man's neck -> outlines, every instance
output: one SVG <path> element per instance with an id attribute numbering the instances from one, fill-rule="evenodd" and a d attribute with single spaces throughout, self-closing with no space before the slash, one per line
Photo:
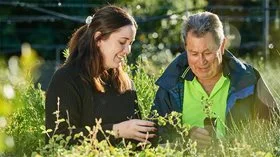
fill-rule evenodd
<path id="1" fill-rule="evenodd" d="M 222 75 L 222 73 L 217 74 L 215 77 L 214 77 L 210 79 L 198 79 L 199 83 L 200 83 L 207 94 L 210 95 L 212 90 L 213 90 L 213 89 L 215 85 L 218 81 Z"/>

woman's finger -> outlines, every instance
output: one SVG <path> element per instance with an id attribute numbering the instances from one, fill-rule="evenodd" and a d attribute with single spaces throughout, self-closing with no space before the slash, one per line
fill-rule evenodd
<path id="1" fill-rule="evenodd" d="M 142 120 L 137 119 L 136 123 L 137 125 L 146 126 L 154 126 L 155 124 L 155 123 L 150 121 Z"/>
<path id="2" fill-rule="evenodd" d="M 132 139 L 142 142 L 150 143 L 151 142 L 146 139 L 141 138 L 137 137 L 135 137 Z"/>
<path id="3" fill-rule="evenodd" d="M 136 125 L 136 130 L 142 132 L 153 132 L 157 130 L 155 127 L 151 127 L 143 126 L 138 125 L 137 127 Z"/>
<path id="4" fill-rule="evenodd" d="M 146 133 L 137 132 L 135 135 L 137 137 L 145 139 L 152 138 L 156 136 L 155 134 L 149 134 L 148 132 Z"/>

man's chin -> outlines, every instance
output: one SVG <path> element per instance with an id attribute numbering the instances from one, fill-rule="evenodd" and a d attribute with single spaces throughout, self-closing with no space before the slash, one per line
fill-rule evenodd
<path id="1" fill-rule="evenodd" d="M 206 80 L 210 78 L 208 75 L 200 75 L 196 77 L 201 80 Z"/>

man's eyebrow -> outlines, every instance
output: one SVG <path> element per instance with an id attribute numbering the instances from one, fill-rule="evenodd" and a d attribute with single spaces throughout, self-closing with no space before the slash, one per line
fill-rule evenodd
<path id="1" fill-rule="evenodd" d="M 189 52 L 198 53 L 203 53 L 207 51 L 209 51 L 208 47 L 207 49 L 203 50 L 205 51 L 200 52 L 192 50 L 188 50 Z"/>

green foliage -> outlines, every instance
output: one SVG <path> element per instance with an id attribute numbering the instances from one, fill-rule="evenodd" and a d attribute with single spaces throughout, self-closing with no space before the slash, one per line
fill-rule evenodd
<path id="1" fill-rule="evenodd" d="M 103 132 L 99 122 L 96 126 L 86 127 L 91 133 L 88 137 L 81 134 L 74 136 L 74 138 L 84 137 L 81 145 L 67 146 L 71 137 L 64 138 L 60 135 L 56 135 L 51 138 L 49 144 L 44 144 L 44 138 L 46 134 L 53 134 L 54 130 L 45 130 L 44 125 L 44 93 L 39 87 L 35 88 L 31 81 L 26 81 L 23 85 L 12 84 L 12 88 L 16 91 L 13 99 L 7 99 L 1 94 L 0 96 L 5 99 L 5 103 L 14 104 L 21 104 L 16 108 L 11 110 L 6 118 L 8 123 L 4 130 L 0 128 L 0 134 L 5 133 L 5 137 L 1 135 L 1 138 L 9 137 L 13 139 L 14 143 L 14 148 L 6 148 L 5 153 L 0 155 L 17 156 L 83 156 L 174 156 L 268 156 L 280 155 L 280 146 L 279 117 L 275 117 L 274 123 L 269 123 L 264 121 L 258 120 L 248 123 L 244 123 L 243 127 L 229 132 L 228 136 L 223 139 L 215 140 L 209 148 L 202 150 L 198 149 L 196 142 L 187 139 L 189 128 L 181 123 L 181 114 L 176 112 L 170 114 L 162 117 L 155 113 L 151 114 L 150 110 L 155 94 L 157 88 L 154 83 L 159 74 L 147 74 L 146 62 L 142 60 L 138 60 L 137 65 L 131 65 L 126 67 L 126 69 L 133 80 L 137 91 L 141 114 L 144 119 L 157 121 L 159 126 L 164 126 L 168 124 L 173 125 L 179 135 L 175 142 L 163 144 L 153 147 L 150 144 L 142 143 L 139 150 L 135 150 L 135 146 L 130 143 L 122 143 L 114 148 L 107 140 L 99 141 L 95 138 L 97 131 Z M 67 120 L 62 120 L 58 118 L 58 124 L 67 122 Z M 0 82 L 1 91 L 4 84 L 6 84 L 10 81 L 5 81 L 5 83 Z M 279 94 L 279 89 L 274 88 Z M 272 79 L 273 83 L 278 80 Z M 6 142 L 0 141 L 2 145 Z"/>
<path id="2" fill-rule="evenodd" d="M 130 76 L 133 80 L 137 91 L 141 115 L 145 119 L 157 120 L 162 127 L 168 123 L 175 127 L 180 136 L 177 142 L 152 147 L 148 144 L 141 145 L 141 150 L 135 151 L 133 144 L 125 144 L 115 147 L 111 146 L 106 140 L 98 142 L 93 136 L 86 137 L 82 144 L 70 147 L 66 146 L 70 139 L 63 139 L 61 135 L 56 135 L 51 139 L 49 144 L 45 145 L 44 140 L 45 134 L 50 134 L 53 130 L 44 130 L 44 93 L 39 87 L 35 88 L 30 77 L 31 70 L 38 61 L 30 48 L 31 53 L 24 53 L 31 55 L 19 58 L 13 56 L 9 61 L 13 66 L 6 65 L 6 60 L 0 60 L 0 156 L 4 155 L 11 156 L 73 156 L 268 156 L 280 156 L 280 138 L 279 123 L 277 123 L 280 118 L 276 117 L 276 123 L 269 123 L 261 121 L 257 121 L 249 124 L 244 124 L 243 128 L 231 131 L 227 138 L 216 141 L 210 148 L 203 150 L 196 149 L 196 143 L 185 138 L 188 134 L 188 127 L 184 126 L 180 123 L 181 119 L 179 113 L 174 112 L 164 117 L 160 117 L 155 113 L 153 117 L 148 117 L 157 87 L 154 83 L 161 71 L 174 57 L 173 55 L 183 50 L 180 44 L 181 40 L 180 33 L 183 12 L 187 6 L 190 10 L 196 7 L 201 8 L 208 4 L 205 0 L 196 1 L 194 0 L 184 2 L 180 1 L 164 0 L 152 0 L 148 1 L 142 0 L 120 0 L 110 2 L 122 6 L 126 6 L 128 9 L 138 21 L 139 28 L 137 34 L 136 40 L 133 46 L 132 55 L 130 55 L 129 60 L 133 64 L 127 67 Z M 2 24 L 4 37 L 2 43 L 7 45 L 13 43 L 20 47 L 20 41 L 30 41 L 34 44 L 52 45 L 55 44 L 63 44 L 73 29 L 81 25 L 79 24 L 69 24 L 69 21 L 57 21 L 52 25 L 45 25 L 33 23 L 26 23 L 23 26 L 12 23 Z M 258 67 L 273 93 L 276 99 L 280 102 L 279 87 L 279 62 L 275 62 L 268 64 L 262 59 L 251 61 Z M 92 13 L 92 9 L 87 8 L 83 9 L 72 9 L 67 8 L 58 8 L 58 12 L 85 17 Z M 12 9 L 5 6 L 1 9 L 9 15 L 15 15 L 19 8 Z M 47 58 L 53 58 L 55 55 L 44 50 L 45 54 L 40 54 Z M 94 133 L 103 129 L 97 126 L 93 128 L 88 128 Z M 272 29 L 272 36 L 275 38 L 280 30 L 279 29 Z M 104 1 L 94 2 L 99 7 L 108 2 Z M 70 54 L 66 49 L 63 54 L 66 58 Z M 55 36 L 49 36 L 46 38 L 44 34 L 58 34 Z M 25 29 L 17 33 L 18 26 Z M 62 27 L 67 32 L 61 32 Z M 276 45 L 279 40 L 274 40 Z M 84 135 L 77 135 L 78 138 Z M 32 30 L 33 26 L 38 26 Z M 63 3 L 70 2 L 70 0 Z M 140 56 L 141 59 L 137 61 Z"/>
<path id="3" fill-rule="evenodd" d="M 127 67 L 127 71 L 134 82 L 137 93 L 140 112 L 142 116 L 142 118 L 146 118 L 148 117 L 150 113 L 151 105 L 153 104 L 153 100 L 155 96 L 155 93 L 157 89 L 157 86 L 153 83 L 157 80 L 156 79 L 155 75 L 151 74 L 150 75 L 146 72 L 145 67 L 143 62 L 140 59 L 136 62 L 139 64 L 135 65 L 132 65 Z"/>
<path id="4" fill-rule="evenodd" d="M 37 56 L 35 51 L 31 48 L 29 44 L 23 44 L 22 50 L 22 54 L 20 57 L 14 56 L 9 58 L 8 62 L 4 61 L 1 58 L 0 65 L 0 70 L 1 74 L 0 79 L 0 139 L 0 154 L 5 151 L 12 151 L 16 145 L 20 145 L 20 143 L 15 142 L 15 139 L 21 138 L 29 140 L 29 137 L 24 137 L 26 134 L 19 135 L 19 134 L 30 130 L 29 125 L 22 124 L 22 120 L 24 122 L 29 120 L 33 117 L 28 118 L 29 114 L 32 116 L 35 114 L 39 116 L 43 116 L 42 112 L 36 108 L 33 111 L 26 114 L 17 113 L 20 109 L 25 107 L 30 102 L 35 102 L 33 103 L 41 102 L 42 105 L 42 101 L 36 101 L 38 97 L 34 97 L 36 94 L 35 89 L 31 90 L 27 88 L 30 83 L 33 79 L 30 75 L 36 71 L 39 60 Z M 29 153 L 32 149 L 37 147 L 32 147 L 34 144 L 34 142 L 30 142 L 30 146 Z M 40 119 L 36 119 L 30 122 L 38 122 L 42 125 L 42 121 L 37 121 Z M 28 145 L 22 145 L 22 147 L 28 148 Z M 27 98 L 25 94 L 29 93 L 30 96 Z M 25 149 L 20 149 L 21 152 Z M 16 120 L 12 119 L 16 117 Z M 16 136 L 13 134 L 15 134 L 20 136 Z M 34 132 L 39 133 L 35 130 Z M 35 125 L 39 123 L 34 123 Z M 23 113 L 25 112 L 25 108 Z M 33 127 L 36 128 L 37 126 Z M 25 140 L 22 141 L 26 142 Z"/>
<path id="5" fill-rule="evenodd" d="M 40 133 L 43 131 L 40 128 L 40 126 L 44 125 L 44 93 L 40 89 L 40 85 L 37 89 L 31 84 L 26 87 L 20 88 L 21 93 L 19 97 L 19 101 L 22 105 L 22 107 L 18 108 L 15 112 L 10 115 L 9 118 L 10 123 L 6 130 L 6 133 L 14 138 L 15 144 L 14 151 L 13 153 L 18 156 L 22 156 L 25 154 L 29 156 L 38 146 L 44 144 L 44 134 Z"/>
<path id="6" fill-rule="evenodd" d="M 67 144 L 71 138 L 71 135 L 66 138 L 62 138 L 62 135 L 55 135 L 50 138 L 49 143 L 39 148 L 37 152 L 33 152 L 33 156 L 37 155 L 38 156 L 86 156 L 84 157 L 91 156 L 150 156 L 182 156 L 186 150 L 183 151 L 178 148 L 180 148 L 179 143 L 173 144 L 168 143 L 164 145 L 156 147 L 151 147 L 151 145 L 146 143 L 139 143 L 137 146 L 141 149 L 136 151 L 134 146 L 130 143 L 126 143 L 124 139 L 119 146 L 113 147 L 108 140 L 98 141 L 96 137 L 97 132 L 101 132 L 105 135 L 101 127 L 101 120 L 96 120 L 96 125 L 91 128 L 87 126 L 85 128 L 89 131 L 89 135 L 85 137 L 82 133 L 74 135 L 74 139 L 82 137 L 81 144 L 79 145 L 74 145 L 69 147 Z M 179 118 L 178 113 L 174 112 L 166 117 L 159 117 L 157 116 L 152 118 L 161 118 L 162 121 L 164 121 L 164 126 L 167 122 L 172 123 L 174 118 Z M 61 123 L 68 123 L 66 119 L 66 121 L 59 119 L 59 111 L 55 113 L 57 116 L 57 122 L 56 120 L 57 127 Z M 182 127 L 179 120 L 178 124 L 172 124 L 176 127 Z M 54 132 L 45 130 L 44 132 L 49 134 Z M 186 147 L 190 149 L 191 144 Z"/>

